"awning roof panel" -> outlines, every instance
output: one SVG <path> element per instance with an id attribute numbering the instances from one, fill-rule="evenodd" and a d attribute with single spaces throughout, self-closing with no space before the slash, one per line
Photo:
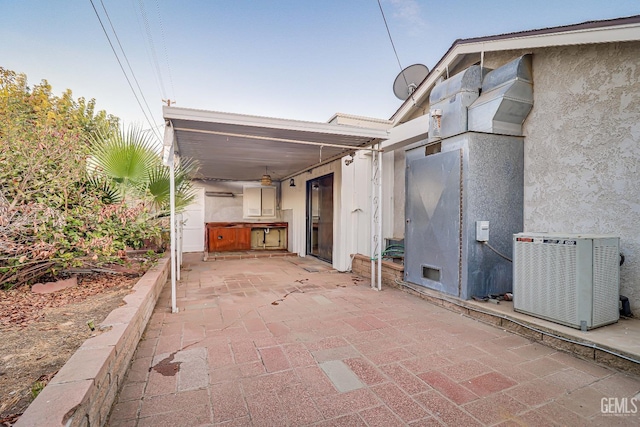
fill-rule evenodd
<path id="1" fill-rule="evenodd" d="M 179 155 L 196 159 L 200 164 L 200 177 L 208 179 L 219 179 L 245 181 L 258 180 L 267 170 L 274 180 L 280 180 L 285 177 L 312 167 L 328 159 L 345 155 L 358 147 L 363 147 L 388 138 L 388 132 L 384 130 L 323 123 L 279 119 L 170 107 L 163 107 L 164 119 L 171 121 L 175 134 L 175 141 Z M 330 144 L 339 146 L 315 145 L 311 144 Z"/>

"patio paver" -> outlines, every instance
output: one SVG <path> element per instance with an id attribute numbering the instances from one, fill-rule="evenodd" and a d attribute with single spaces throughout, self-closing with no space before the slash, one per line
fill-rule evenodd
<path id="1" fill-rule="evenodd" d="M 640 378 L 576 358 L 429 303 L 397 289 L 370 290 L 367 282 L 352 274 L 338 273 L 312 258 L 263 258 L 203 262 L 200 255 L 185 253 L 182 279 L 177 288 L 179 313 L 170 314 L 170 285 L 164 288 L 110 415 L 109 426 L 194 426 L 263 426 L 526 425 L 639 425 L 640 413 L 602 415 L 602 399 L 626 398 L 631 411 L 631 399 L 640 392 Z"/>

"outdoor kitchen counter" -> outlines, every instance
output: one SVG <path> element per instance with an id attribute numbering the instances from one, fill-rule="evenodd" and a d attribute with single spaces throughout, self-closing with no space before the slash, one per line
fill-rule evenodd
<path id="1" fill-rule="evenodd" d="M 251 232 L 255 229 L 282 229 L 287 230 L 289 224 L 284 222 L 210 222 L 206 224 L 206 231 L 205 235 L 206 243 L 209 252 L 216 252 L 246 250 L 252 249 L 251 238 Z"/>

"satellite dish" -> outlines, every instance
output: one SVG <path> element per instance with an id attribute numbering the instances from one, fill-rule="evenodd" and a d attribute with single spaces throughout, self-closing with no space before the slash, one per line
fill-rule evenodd
<path id="1" fill-rule="evenodd" d="M 399 73 L 394 82 L 393 87 L 393 91 L 396 97 L 402 100 L 406 100 L 410 96 L 429 73 L 429 68 L 422 64 L 415 64 L 407 67 Z"/>

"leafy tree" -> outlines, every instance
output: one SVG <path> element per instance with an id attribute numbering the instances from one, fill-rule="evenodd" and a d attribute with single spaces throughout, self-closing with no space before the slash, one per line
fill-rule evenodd
<path id="1" fill-rule="evenodd" d="M 152 214 L 148 205 L 135 200 L 127 202 L 107 183 L 88 175 L 87 160 L 91 155 L 92 141 L 99 135 L 109 137 L 118 132 L 118 118 L 101 111 L 95 111 L 95 100 L 74 99 L 69 89 L 59 97 L 54 95 L 47 81 L 28 87 L 26 76 L 0 67 L 0 286 L 9 287 L 34 280 L 45 274 L 54 274 L 72 266 L 90 266 L 118 260 L 127 247 L 139 247 L 143 241 L 160 235 L 160 224 L 148 222 Z"/>

